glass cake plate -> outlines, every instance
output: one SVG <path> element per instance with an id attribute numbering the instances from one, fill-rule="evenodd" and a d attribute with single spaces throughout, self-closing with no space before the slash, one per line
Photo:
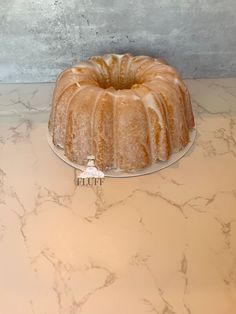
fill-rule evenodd
<path id="1" fill-rule="evenodd" d="M 193 144 L 196 136 L 196 127 L 190 131 L 190 140 L 186 147 L 179 152 L 177 153 L 172 154 L 172 155 L 169 160 L 165 161 L 159 161 L 156 163 L 143 169 L 127 172 L 117 169 L 112 169 L 105 171 L 103 171 L 105 175 L 105 177 L 122 178 L 132 177 L 145 175 L 153 173 L 161 170 L 168 167 L 179 160 L 189 151 Z M 86 168 L 86 166 L 80 165 L 73 162 L 68 159 L 65 155 L 63 149 L 60 148 L 55 146 L 52 141 L 52 137 L 48 131 L 47 136 L 48 143 L 53 152 L 62 160 L 70 166 L 83 172 Z"/>

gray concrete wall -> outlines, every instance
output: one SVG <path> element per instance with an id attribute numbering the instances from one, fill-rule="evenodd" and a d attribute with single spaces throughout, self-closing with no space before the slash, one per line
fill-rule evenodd
<path id="1" fill-rule="evenodd" d="M 0 82 L 35 82 L 54 81 L 59 72 L 71 65 L 92 55 L 114 52 L 118 53 L 129 52 L 136 54 L 145 54 L 164 57 L 182 73 L 185 78 L 205 77 L 219 77 L 236 76 L 236 0 L 230 0 L 113 0 L 0 0 Z"/>

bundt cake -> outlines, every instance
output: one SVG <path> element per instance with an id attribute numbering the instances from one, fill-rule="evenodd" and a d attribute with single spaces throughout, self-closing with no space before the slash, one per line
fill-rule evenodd
<path id="1" fill-rule="evenodd" d="M 54 144 L 62 149 L 69 160 L 80 165 L 86 165 L 88 155 L 95 155 L 97 165 L 101 170 L 116 169 L 127 171 L 140 169 L 157 162 L 168 160 L 171 154 L 179 151 L 185 147 L 189 141 L 189 132 L 194 126 L 194 121 L 190 99 L 188 91 L 183 81 L 177 71 L 163 60 L 146 56 L 133 56 L 129 54 L 120 55 L 114 54 L 109 54 L 102 56 L 94 56 L 63 72 L 58 77 L 54 91 L 53 100 L 49 123 L 49 130 Z"/>

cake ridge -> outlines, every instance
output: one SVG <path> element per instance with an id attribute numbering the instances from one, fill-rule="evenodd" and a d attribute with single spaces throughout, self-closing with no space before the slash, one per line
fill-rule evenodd
<path id="1" fill-rule="evenodd" d="M 194 119 L 189 92 L 179 73 L 162 59 L 145 56 L 133 56 L 128 53 L 123 54 L 107 54 L 103 56 L 94 56 L 62 72 L 58 77 L 53 95 L 53 102 L 49 122 L 49 131 L 53 138 L 54 145 L 59 146 L 64 150 L 66 156 L 74 162 L 85 165 L 87 155 L 95 155 L 98 167 L 104 170 L 112 168 L 127 171 L 131 171 L 143 168 L 155 162 L 168 159 L 174 153 L 184 148 L 189 141 L 189 133 L 194 126 Z"/>

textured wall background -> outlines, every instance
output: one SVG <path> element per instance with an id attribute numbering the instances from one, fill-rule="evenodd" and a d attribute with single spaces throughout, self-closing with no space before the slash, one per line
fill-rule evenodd
<path id="1" fill-rule="evenodd" d="M 134 54 L 147 54 L 155 56 L 160 55 L 164 57 L 181 71 L 185 78 L 202 77 L 217 77 L 236 76 L 236 0 L 133 0 L 31 0 L 1 0 L 0 13 L 0 82 L 31 82 L 54 81 L 58 73 L 65 68 L 91 55 L 101 54 L 111 52 L 123 53 L 128 51 Z"/>

